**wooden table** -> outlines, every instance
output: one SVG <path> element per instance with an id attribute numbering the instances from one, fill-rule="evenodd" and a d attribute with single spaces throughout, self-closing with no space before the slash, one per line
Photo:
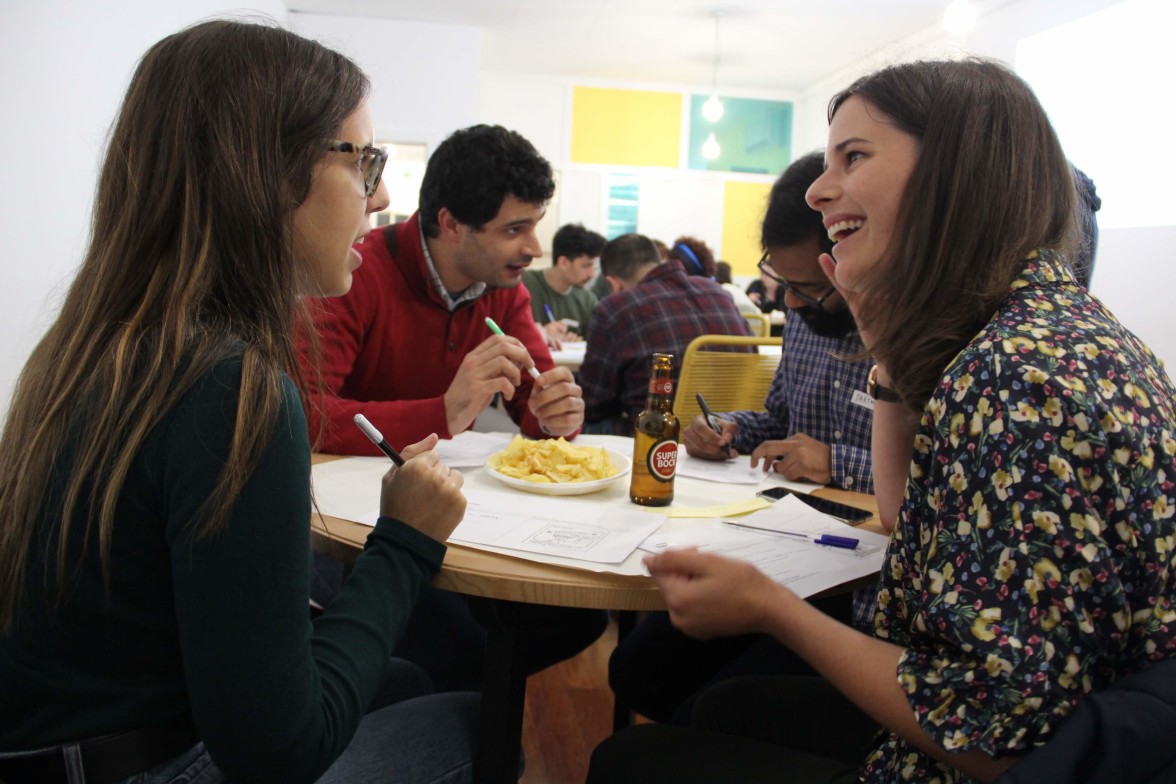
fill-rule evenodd
<path id="1" fill-rule="evenodd" d="M 488 630 L 487 652 L 483 682 L 482 726 L 475 778 L 480 783 L 516 782 L 527 678 L 514 654 L 517 634 L 515 617 L 519 604 L 539 604 L 603 610 L 665 610 L 664 600 L 651 578 L 592 572 L 536 562 L 450 543 L 442 568 L 432 583 L 438 588 L 496 600 L 496 618 Z M 316 551 L 327 553 L 348 565 L 354 562 L 372 528 L 334 517 L 316 517 L 312 522 L 312 542 Z M 873 496 L 825 487 L 814 495 L 872 511 L 875 516 L 860 524 L 861 528 L 881 532 Z M 681 477 L 676 480 L 680 496 L 753 493 L 751 485 L 722 485 Z M 468 483 L 493 479 L 483 478 L 481 469 L 462 469 Z M 611 490 L 609 503 L 618 503 L 618 492 L 627 495 L 627 483 L 622 490 Z M 338 458 L 331 455 L 315 455 L 315 463 Z"/>

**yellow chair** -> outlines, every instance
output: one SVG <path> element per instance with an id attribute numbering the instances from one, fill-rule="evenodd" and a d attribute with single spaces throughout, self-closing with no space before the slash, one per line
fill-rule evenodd
<path id="1" fill-rule="evenodd" d="M 760 312 L 752 313 L 743 311 L 742 315 L 748 323 L 752 336 L 759 337 L 766 337 L 770 335 L 771 327 L 770 318 L 767 314 Z"/>
<path id="2" fill-rule="evenodd" d="M 713 412 L 740 410 L 763 411 L 766 397 L 781 358 L 779 338 L 718 335 L 703 335 L 693 340 L 687 347 L 678 380 L 673 409 L 684 427 L 696 416 L 702 413 L 694 395 L 700 391 Z M 729 350 L 733 347 L 748 347 L 759 348 L 758 353 L 746 353 Z"/>

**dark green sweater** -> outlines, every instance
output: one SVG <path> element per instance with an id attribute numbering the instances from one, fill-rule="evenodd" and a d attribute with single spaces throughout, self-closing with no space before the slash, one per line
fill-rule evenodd
<path id="1" fill-rule="evenodd" d="M 310 453 L 305 420 L 293 382 L 284 377 L 283 404 L 273 435 L 253 476 L 242 491 L 225 529 L 212 539 L 194 540 L 188 523 L 212 489 L 226 457 L 236 411 L 241 365 L 237 361 L 222 363 L 196 384 L 151 434 L 134 462 L 117 507 L 111 551 L 111 591 L 105 594 L 94 548 L 88 552 L 76 585 L 56 614 L 46 608 L 45 561 L 33 557 L 20 623 L 14 635 L 0 639 L 0 751 L 29 749 L 158 723 L 190 711 L 214 761 L 232 781 L 314 781 L 346 747 L 375 692 L 421 588 L 440 567 L 445 547 L 398 521 L 381 517 L 337 600 L 313 623 L 307 618 L 310 580 Z M 61 476 L 47 498 L 60 495 Z"/>

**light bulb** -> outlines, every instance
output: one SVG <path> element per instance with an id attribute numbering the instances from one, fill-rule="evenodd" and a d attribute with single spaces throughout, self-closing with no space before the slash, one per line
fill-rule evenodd
<path id="1" fill-rule="evenodd" d="M 972 29 L 977 17 L 977 12 L 974 6 L 967 0 L 953 0 L 944 13 L 943 23 L 946 30 L 953 35 L 964 35 Z"/>
<path id="2" fill-rule="evenodd" d="M 701 107 L 701 112 L 704 118 L 709 122 L 714 123 L 719 121 L 722 117 L 724 113 L 724 107 L 718 96 L 712 94 L 708 99 Z"/>
<path id="3" fill-rule="evenodd" d="M 715 133 L 712 131 L 701 147 L 701 152 L 704 159 L 709 160 L 714 160 L 718 158 L 721 153 L 721 148 L 715 136 Z"/>

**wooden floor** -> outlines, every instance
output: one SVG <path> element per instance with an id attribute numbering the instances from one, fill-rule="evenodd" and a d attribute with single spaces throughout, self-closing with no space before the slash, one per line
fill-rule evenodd
<path id="1" fill-rule="evenodd" d="M 614 621 L 597 642 L 578 656 L 547 669 L 528 679 L 522 738 L 527 768 L 520 784 L 582 784 L 586 776 L 590 754 L 597 744 L 611 733 L 613 718 L 613 695 L 607 684 L 607 662 L 616 642 L 616 625 Z"/>

